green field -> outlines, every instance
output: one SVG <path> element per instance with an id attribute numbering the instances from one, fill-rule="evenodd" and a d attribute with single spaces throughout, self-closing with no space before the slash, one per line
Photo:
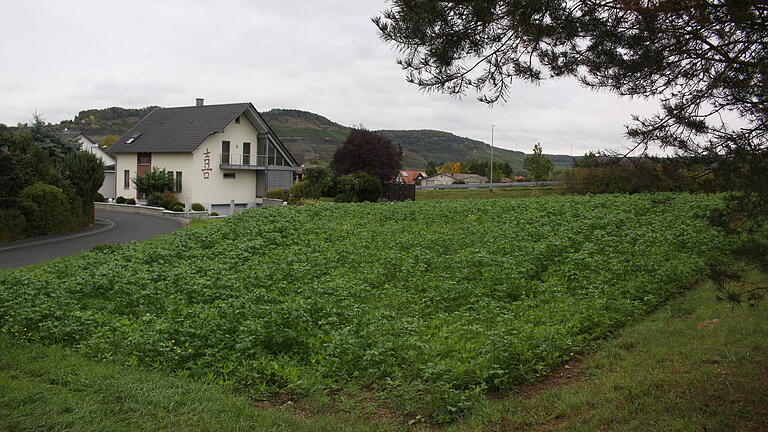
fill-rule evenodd
<path id="1" fill-rule="evenodd" d="M 698 216 L 719 203 L 719 196 L 655 195 L 578 197 L 554 196 L 531 200 L 478 200 L 414 202 L 387 205 L 353 204 L 264 209 L 245 213 L 222 221 L 194 226 L 139 244 L 99 247 L 94 252 L 55 261 L 32 270 L 0 272 L 0 331 L 16 339 L 69 346 L 86 357 L 168 371 L 206 383 L 231 385 L 253 398 L 326 402 L 335 394 L 368 394 L 394 412 L 405 413 L 417 421 L 446 422 L 475 409 L 488 391 L 505 391 L 542 374 L 656 308 L 695 282 L 721 251 L 725 241 Z"/>
<path id="2" fill-rule="evenodd" d="M 672 300 L 650 316 L 597 346 L 596 351 L 567 365 L 518 392 L 499 395 L 482 402 L 474 414 L 443 429 L 447 432 L 491 431 L 615 431 L 620 432 L 768 431 L 768 340 L 768 309 L 731 308 L 727 303 L 716 300 L 711 284 L 704 283 L 680 297 Z M 334 410 L 315 411 L 302 404 L 255 404 L 225 385 L 199 383 L 192 379 L 90 360 L 66 349 L 34 343 L 22 343 L 7 336 L 0 336 L 0 431 L 41 430 L 74 431 L 269 431 L 324 432 L 413 431 L 409 419 L 388 415 L 372 402 L 345 406 L 339 402 Z M 752 275 L 762 284 L 768 282 L 766 275 Z"/>
<path id="3" fill-rule="evenodd" d="M 522 198 L 561 194 L 563 193 L 563 188 L 556 186 L 546 186 L 542 187 L 519 187 L 497 188 L 491 190 L 486 187 L 474 189 L 416 190 L 416 200 L 428 200 L 471 199 L 502 198 Z"/>

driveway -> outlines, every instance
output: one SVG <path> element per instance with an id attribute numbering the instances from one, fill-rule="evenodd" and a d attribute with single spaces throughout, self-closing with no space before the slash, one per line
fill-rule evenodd
<path id="1" fill-rule="evenodd" d="M 73 232 L 48 236 L 37 237 L 9 243 L 0 243 L 0 269 L 10 269 L 45 262 L 59 257 L 77 254 L 81 252 L 90 250 L 93 246 L 100 244 L 113 244 L 117 243 L 143 240 L 174 231 L 184 225 L 181 220 L 143 214 L 126 213 L 102 210 L 96 210 L 96 222 L 90 227 Z"/>

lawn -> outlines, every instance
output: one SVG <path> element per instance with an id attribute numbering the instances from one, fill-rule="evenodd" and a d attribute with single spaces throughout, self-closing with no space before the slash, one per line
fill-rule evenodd
<path id="1" fill-rule="evenodd" d="M 329 406 L 359 394 L 417 422 L 445 423 L 478 410 L 488 392 L 509 391 L 586 350 L 655 309 L 691 285 L 721 253 L 727 242 L 698 216 L 721 202 L 717 195 L 654 195 L 578 197 L 554 196 L 531 200 L 473 200 L 271 208 L 246 212 L 223 221 L 195 225 L 166 236 L 137 244 L 98 247 L 92 253 L 61 259 L 29 271 L 0 272 L 0 331 L 14 339 L 66 346 L 89 358 L 171 372 L 207 384 L 225 384 L 254 399 L 293 401 L 316 407 Z"/>
<path id="2" fill-rule="evenodd" d="M 519 198 L 536 197 L 563 193 L 563 188 L 559 186 L 543 186 L 541 187 L 518 187 L 496 188 L 490 190 L 486 187 L 474 189 L 455 189 L 433 190 L 416 189 L 416 200 L 465 199 L 507 198 Z"/>

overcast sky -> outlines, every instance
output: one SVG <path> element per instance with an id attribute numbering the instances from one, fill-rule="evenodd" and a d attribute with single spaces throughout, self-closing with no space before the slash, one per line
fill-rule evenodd
<path id="1" fill-rule="evenodd" d="M 251 101 L 258 109 L 293 108 L 315 112 L 344 125 L 362 125 L 370 129 L 439 129 L 490 143 L 491 124 L 495 122 L 495 145 L 529 152 L 534 143 L 540 141 L 546 153 L 582 154 L 586 151 L 627 146 L 623 133 L 632 113 L 647 114 L 657 109 L 655 104 L 587 90 L 572 80 L 549 81 L 538 87 L 520 83 L 514 85 L 509 103 L 488 107 L 470 94 L 461 99 L 449 96 L 423 93 L 405 81 L 403 72 L 395 62 L 398 55 L 394 48 L 381 42 L 371 19 L 387 6 L 383 0 L 266 1 L 138 0 L 129 1 L 4 1 L 0 18 L 0 46 L 4 65 L 0 73 L 0 123 L 27 122 L 36 111 L 51 123 L 73 118 L 79 110 L 117 106 L 128 107 L 193 105 L 195 97 L 203 97 L 209 104 Z"/>

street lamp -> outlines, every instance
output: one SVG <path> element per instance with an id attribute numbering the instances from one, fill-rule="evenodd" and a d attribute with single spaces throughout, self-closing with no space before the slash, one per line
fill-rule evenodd
<path id="1" fill-rule="evenodd" d="M 493 189 L 493 158 L 494 136 L 494 132 L 495 124 L 492 124 L 492 132 L 490 154 L 490 186 L 489 190 L 492 191 Z"/>

